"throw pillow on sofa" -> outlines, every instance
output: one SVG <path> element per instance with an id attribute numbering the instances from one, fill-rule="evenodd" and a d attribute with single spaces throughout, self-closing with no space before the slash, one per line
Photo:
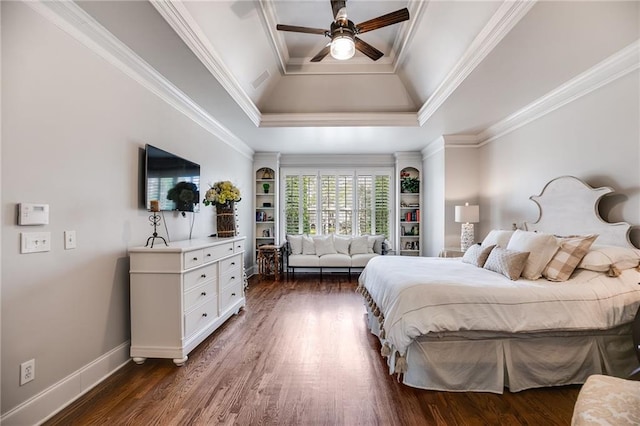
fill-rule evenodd
<path id="1" fill-rule="evenodd" d="M 330 254 L 336 254 L 337 252 L 335 248 L 334 249 L 334 244 L 333 237 L 331 235 L 324 237 L 312 237 L 315 245 L 315 254 L 319 256 Z"/>
<path id="2" fill-rule="evenodd" d="M 352 238 L 348 236 L 344 236 L 334 235 L 333 237 L 334 247 L 337 253 L 348 255 L 350 254 L 350 245 Z"/>
<path id="3" fill-rule="evenodd" d="M 302 241 L 303 235 L 287 235 L 287 240 L 289 244 L 291 250 L 291 254 L 295 255 L 299 255 L 302 254 Z"/>
<path id="4" fill-rule="evenodd" d="M 305 255 L 314 255 L 316 254 L 314 241 L 313 242 L 313 238 L 305 235 L 302 239 L 302 254 Z"/>
<path id="5" fill-rule="evenodd" d="M 350 255 L 359 254 L 368 254 L 368 237 L 364 236 L 359 237 L 353 237 L 350 247 Z"/>

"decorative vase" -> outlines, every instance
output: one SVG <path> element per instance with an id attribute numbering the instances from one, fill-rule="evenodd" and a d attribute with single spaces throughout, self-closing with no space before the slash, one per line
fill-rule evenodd
<path id="1" fill-rule="evenodd" d="M 234 237 L 236 233 L 234 204 L 233 200 L 224 204 L 216 203 L 216 213 L 217 233 L 218 237 L 223 238 Z"/>

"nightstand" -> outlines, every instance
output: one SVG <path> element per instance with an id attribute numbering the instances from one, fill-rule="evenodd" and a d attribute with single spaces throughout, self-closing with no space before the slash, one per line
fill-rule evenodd
<path id="1" fill-rule="evenodd" d="M 439 257 L 448 258 L 456 258 L 461 257 L 465 254 L 464 253 L 460 248 L 445 248 L 440 251 L 439 256 Z"/>

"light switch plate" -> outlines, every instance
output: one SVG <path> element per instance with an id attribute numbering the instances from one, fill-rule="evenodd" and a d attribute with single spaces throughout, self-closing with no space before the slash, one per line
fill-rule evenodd
<path id="1" fill-rule="evenodd" d="M 22 232 L 21 235 L 21 253 L 25 253 L 46 252 L 51 250 L 51 232 Z"/>
<path id="2" fill-rule="evenodd" d="M 76 248 L 76 233 L 73 229 L 68 231 L 64 231 L 64 248 L 67 250 Z"/>

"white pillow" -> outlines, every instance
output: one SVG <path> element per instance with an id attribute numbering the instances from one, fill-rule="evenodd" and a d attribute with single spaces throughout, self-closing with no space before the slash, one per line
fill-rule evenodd
<path id="1" fill-rule="evenodd" d="M 287 240 L 289 243 L 291 250 L 291 254 L 295 255 L 299 255 L 302 254 L 302 235 L 287 235 Z"/>
<path id="2" fill-rule="evenodd" d="M 550 234 L 516 230 L 511 237 L 506 248 L 510 250 L 530 253 L 521 276 L 532 281 L 540 278 L 544 269 L 559 248 L 559 243 L 554 235 Z"/>
<path id="3" fill-rule="evenodd" d="M 497 246 L 502 248 L 506 248 L 514 232 L 509 230 L 492 230 L 485 238 L 482 243 L 482 247 Z"/>
<path id="4" fill-rule="evenodd" d="M 598 272 L 608 272 L 611 266 L 615 266 L 619 270 L 631 269 L 638 266 L 640 262 L 640 251 L 629 247 L 606 246 L 600 245 L 592 245 L 591 248 L 583 258 L 577 268 L 590 270 Z"/>
<path id="5" fill-rule="evenodd" d="M 330 235 L 325 237 L 315 237 L 313 238 L 315 246 L 315 253 L 320 256 L 327 254 L 336 254 L 337 252 L 334 246 L 333 237 Z"/>
<path id="6" fill-rule="evenodd" d="M 368 254 L 368 237 L 364 236 L 360 237 L 353 237 L 351 242 L 350 249 L 350 255 L 359 254 Z"/>
<path id="7" fill-rule="evenodd" d="M 334 247 L 337 252 L 338 253 L 348 255 L 350 254 L 349 249 L 351 241 L 351 237 L 345 236 L 334 235 Z"/>
<path id="8" fill-rule="evenodd" d="M 314 241 L 311 237 L 305 235 L 302 239 L 302 254 L 305 255 L 314 255 L 316 254 Z"/>

